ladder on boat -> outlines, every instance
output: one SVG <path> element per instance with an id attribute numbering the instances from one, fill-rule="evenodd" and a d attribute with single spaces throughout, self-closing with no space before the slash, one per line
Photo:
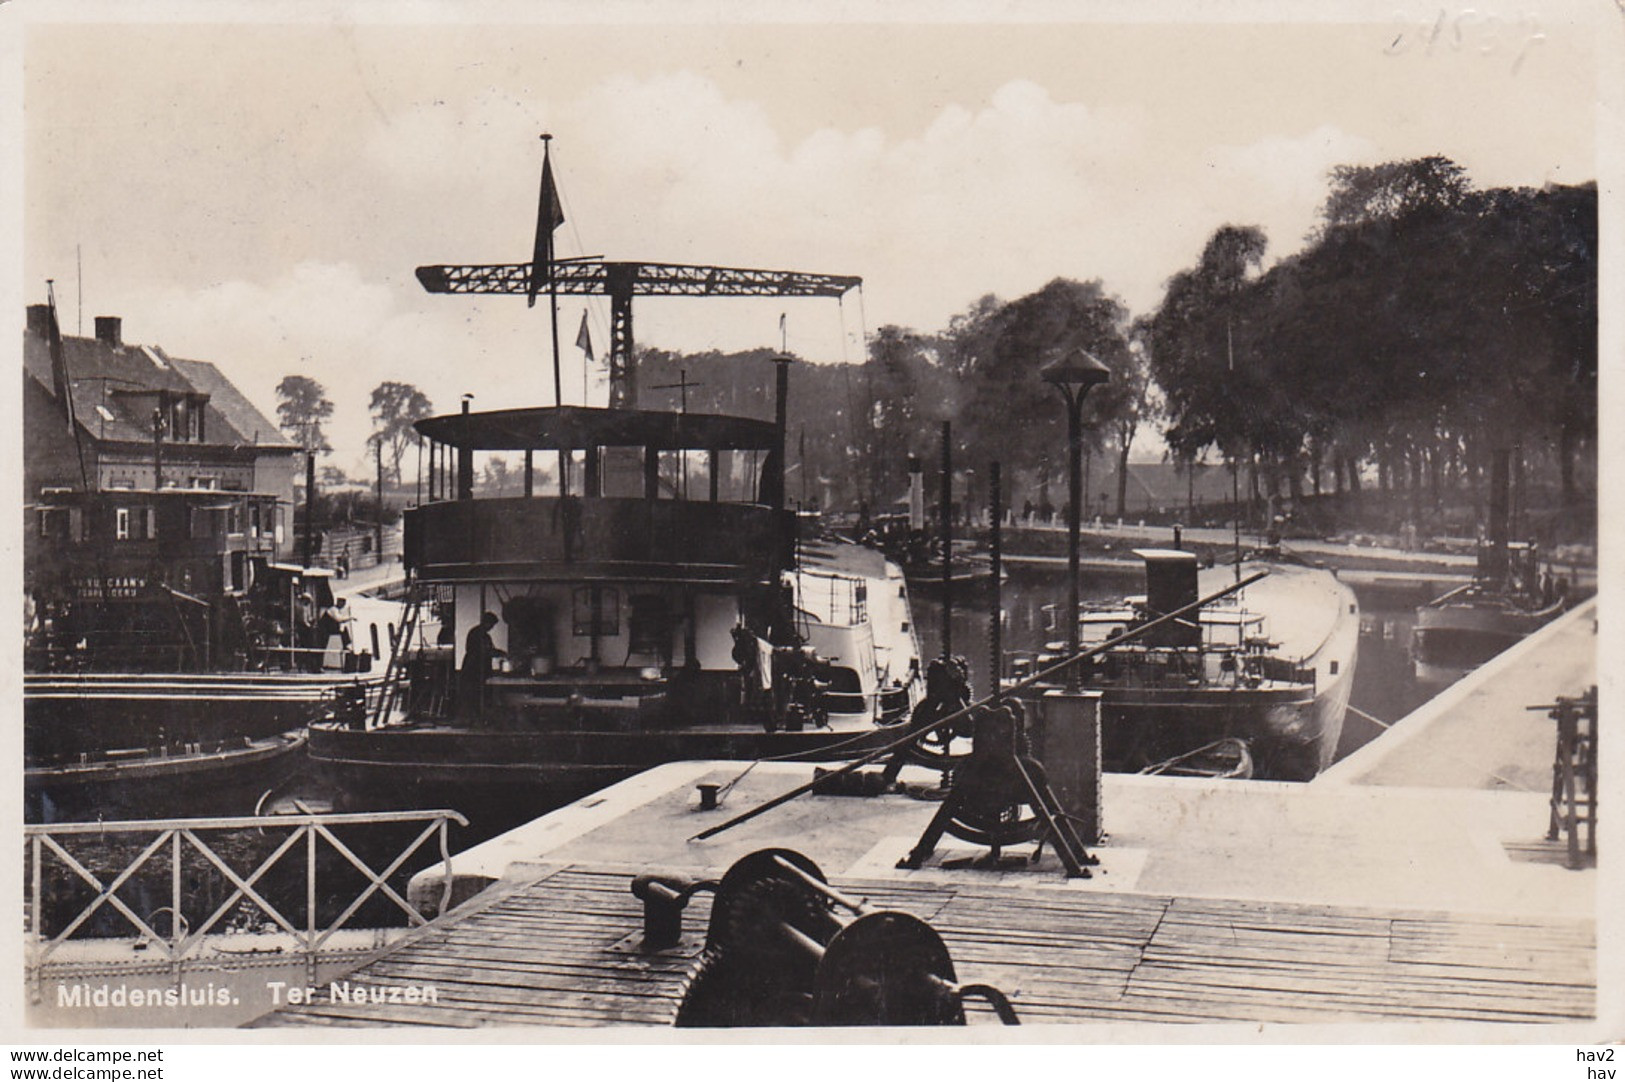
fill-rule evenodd
<path id="1" fill-rule="evenodd" d="M 377 728 L 387 720 L 399 699 L 401 683 L 405 674 L 409 644 L 418 630 L 423 600 L 424 587 L 414 580 L 408 587 L 406 608 L 400 628 L 394 633 L 390 659 L 375 702 L 375 708 L 367 723 L 366 728 Z"/>

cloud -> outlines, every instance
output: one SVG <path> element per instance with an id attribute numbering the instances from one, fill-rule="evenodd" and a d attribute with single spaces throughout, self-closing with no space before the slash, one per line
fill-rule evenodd
<path id="1" fill-rule="evenodd" d="M 862 275 L 862 301 L 639 299 L 635 326 L 639 344 L 690 351 L 778 346 L 778 314 L 787 313 L 790 349 L 813 360 L 860 359 L 861 333 L 890 322 L 934 332 L 984 293 L 1013 299 L 1058 276 L 1101 280 L 1140 314 L 1157 305 L 1166 278 L 1194 261 L 1212 230 L 1227 222 L 1264 226 L 1276 259 L 1298 248 L 1324 198 L 1326 171 L 1335 164 L 1401 156 L 1376 119 L 1308 109 L 1300 122 L 1255 108 L 1220 138 L 1208 138 L 1181 86 L 1112 103 L 1056 72 L 993 82 L 933 78 L 916 60 L 900 60 L 894 85 L 937 102 L 898 114 L 860 104 L 843 119 L 798 108 L 788 87 L 745 92 L 713 70 L 631 62 L 604 76 L 608 62 L 511 49 L 483 69 L 428 50 L 406 59 L 380 48 L 361 98 L 349 50 L 337 50 L 319 79 L 272 69 L 243 77 L 259 96 L 234 95 L 224 68 L 201 103 L 153 64 L 129 65 L 204 119 L 147 147 L 149 101 L 140 94 L 40 95 L 53 110 L 31 135 L 29 261 L 65 282 L 80 238 L 96 310 L 126 315 L 130 336 L 217 363 L 270 413 L 280 377 L 302 371 L 324 382 L 337 406 L 341 465 L 357 469 L 371 388 L 384 378 L 414 382 L 446 410 L 467 390 L 484 406 L 551 402 L 546 310 L 510 297 L 426 296 L 408 272 L 417 262 L 518 262 L 530 253 L 543 131 L 550 131 L 567 217 L 559 242 L 564 254 Z M 579 358 L 570 347 L 583 300 L 561 303 L 567 400 L 580 401 Z M 608 352 L 607 301 L 592 301 L 598 355 Z M 279 140 L 299 132 L 298 152 L 260 155 L 268 131 Z"/>
<path id="2" fill-rule="evenodd" d="M 1270 137 L 1242 146 L 1215 146 L 1207 153 L 1215 191 L 1229 194 L 1231 203 L 1240 210 L 1251 210 L 1270 231 L 1273 251 L 1277 256 L 1296 249 L 1313 226 L 1326 196 L 1328 175 L 1335 165 L 1372 161 L 1378 150 L 1371 141 L 1324 124 L 1298 137 Z"/>
<path id="3" fill-rule="evenodd" d="M 335 448 L 333 465 L 366 475 L 365 442 L 371 424 L 367 406 L 372 388 L 385 379 L 414 383 L 442 409 L 451 409 L 465 390 L 494 403 L 524 392 L 524 372 L 534 366 L 537 321 L 515 318 L 524 305 L 481 314 L 472 307 L 435 305 L 444 298 L 418 297 L 395 286 L 366 279 L 353 265 L 306 262 L 266 284 L 232 280 L 199 292 L 168 288 L 133 302 L 140 319 L 131 334 L 140 336 L 142 327 L 163 328 L 156 342 L 178 356 L 214 361 L 265 414 L 275 419 L 275 385 L 287 374 L 306 374 L 324 385 L 336 409 L 328 434 Z"/>
<path id="4" fill-rule="evenodd" d="M 1212 229 L 1228 220 L 1265 225 L 1277 256 L 1297 246 L 1323 196 L 1326 169 L 1369 152 L 1367 143 L 1332 127 L 1235 146 L 1159 145 L 1156 124 L 1136 110 L 1064 102 L 1030 79 L 1007 82 L 977 108 L 948 102 L 913 136 L 889 139 L 879 128 L 822 128 L 790 144 L 756 103 L 731 99 L 704 76 L 683 72 L 609 78 L 572 100 L 532 105 L 499 88 L 456 104 L 429 101 L 398 112 L 365 143 L 358 163 L 377 190 L 373 214 L 424 250 L 455 259 L 523 259 L 533 223 L 536 169 L 513 149 L 534 138 L 544 112 L 562 127 L 595 132 L 592 147 L 560 143 L 559 163 L 585 160 L 579 169 L 559 170 L 568 216 L 560 250 L 575 254 L 861 274 L 867 281 L 862 301 L 639 299 L 636 326 L 639 343 L 693 351 L 778 346 L 778 314 L 787 313 L 790 349 L 814 360 L 857 360 L 862 354 L 860 332 L 893 322 L 933 331 L 987 291 L 1012 299 L 1058 276 L 1101 279 L 1140 312 L 1156 304 L 1165 277 L 1192 261 Z M 197 292 L 173 286 L 132 302 L 176 353 L 220 361 L 269 414 L 279 378 L 298 371 L 322 381 L 336 405 L 337 464 L 362 472 L 369 391 L 383 377 L 416 383 L 444 410 L 469 391 L 480 405 L 552 402 L 547 316 L 512 297 L 427 296 L 403 270 L 381 279 L 352 261 L 306 261 L 266 281 L 230 280 Z M 561 337 L 568 348 L 584 301 L 569 297 L 561 306 Z M 565 348 L 566 400 L 581 398 L 579 356 Z M 591 302 L 598 354 L 607 353 L 607 302 Z M 602 401 L 602 381 L 595 373 L 591 400 Z"/>

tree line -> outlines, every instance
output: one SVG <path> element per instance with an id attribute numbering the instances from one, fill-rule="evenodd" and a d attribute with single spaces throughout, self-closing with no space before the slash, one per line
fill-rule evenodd
<path id="1" fill-rule="evenodd" d="M 942 420 L 951 421 L 956 464 L 976 468 L 1000 459 L 1016 506 L 1052 485 L 1064 490 L 1066 434 L 1061 396 L 1038 375 L 1044 363 L 1067 350 L 1084 349 L 1111 368 L 1112 379 L 1085 400 L 1087 455 L 1108 455 L 1117 470 L 1116 511 L 1123 515 L 1127 464 L 1136 437 L 1153 426 L 1172 460 L 1233 465 L 1259 505 L 1335 493 L 1357 503 L 1371 485 L 1398 498 L 1401 514 L 1422 525 L 1464 501 L 1482 507 L 1492 454 L 1510 450 L 1527 491 L 1549 488 L 1557 513 L 1589 503 L 1582 463 L 1594 466 L 1597 428 L 1597 185 L 1474 190 L 1461 166 L 1441 157 L 1333 169 L 1318 226 L 1302 250 L 1266 267 L 1268 238 L 1258 226 L 1227 224 L 1214 231 L 1192 265 L 1171 277 L 1157 309 L 1137 316 L 1100 281 L 1058 279 L 1015 301 L 983 296 L 936 333 L 884 325 L 871 336 L 866 361 L 856 366 L 796 366 L 792 371 L 791 425 L 810 433 L 805 468 L 837 507 L 885 510 L 904 492 L 907 453 L 935 457 Z M 760 357 L 647 355 L 645 373 L 673 377 L 680 365 L 711 383 L 689 395 L 693 409 L 770 408 L 765 350 Z"/>
<path id="2" fill-rule="evenodd" d="M 1317 226 L 1302 250 L 1267 266 L 1268 238 L 1259 226 L 1229 223 L 1215 230 L 1189 267 L 1172 276 L 1156 310 L 1136 315 L 1100 280 L 1057 279 L 1014 301 L 984 295 L 935 332 L 886 325 L 873 332 L 862 364 L 791 366 L 788 496 L 834 509 L 885 513 L 905 493 L 909 454 L 936 461 L 943 421 L 950 422 L 956 467 L 970 472 L 1000 460 L 1011 504 L 1066 490 L 1066 423 L 1060 395 L 1038 375 L 1043 365 L 1066 351 L 1084 349 L 1110 368 L 1113 377 L 1085 400 L 1086 454 L 1107 456 L 1116 468 L 1116 510 L 1123 514 L 1128 459 L 1138 436 L 1154 429 L 1174 461 L 1227 463 L 1245 477 L 1247 494 L 1264 502 L 1336 494 L 1357 502 L 1368 487 L 1402 495 L 1418 524 L 1467 496 L 1480 502 L 1493 453 L 1512 449 L 1530 486 L 1548 478 L 1559 507 L 1583 505 L 1597 430 L 1597 185 L 1475 189 L 1460 165 L 1438 156 L 1377 165 L 1334 168 Z M 773 376 L 769 350 L 689 355 L 646 349 L 639 352 L 646 408 L 676 407 L 652 387 L 682 381 L 691 411 L 772 417 Z M 384 382 L 372 394 L 373 437 L 398 483 L 403 454 L 419 439 L 411 424 L 432 411 L 430 400 L 409 384 Z M 301 445 L 321 452 L 332 406 L 314 379 L 291 375 L 277 386 L 281 426 Z"/>

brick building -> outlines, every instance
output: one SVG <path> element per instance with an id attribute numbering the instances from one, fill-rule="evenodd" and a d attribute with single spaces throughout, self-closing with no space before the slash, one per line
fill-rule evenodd
<path id="1" fill-rule="evenodd" d="M 24 345 L 24 500 L 34 506 L 45 493 L 173 490 L 254 493 L 274 497 L 273 521 L 253 523 L 253 530 L 283 553 L 291 552 L 294 484 L 300 450 L 211 363 L 172 357 L 156 346 L 125 344 L 117 317 L 97 317 L 94 338 L 63 336 L 63 352 L 73 423 L 53 370 L 50 339 L 51 313 L 47 305 L 29 306 Z"/>

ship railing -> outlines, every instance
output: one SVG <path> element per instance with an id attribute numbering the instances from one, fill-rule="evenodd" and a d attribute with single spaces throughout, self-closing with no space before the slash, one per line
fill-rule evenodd
<path id="1" fill-rule="evenodd" d="M 171 643 L 153 644 L 128 643 L 114 646 L 99 645 L 86 639 L 84 645 L 29 645 L 24 650 L 25 670 L 32 673 L 71 675 L 80 673 L 117 671 L 179 673 L 210 671 L 204 648 Z M 336 672 L 322 666 L 330 650 L 326 647 L 272 644 L 257 648 L 246 656 L 247 664 L 242 672 Z"/>
<path id="2" fill-rule="evenodd" d="M 1304 684 L 1314 689 L 1317 681 L 1316 667 L 1304 666 L 1292 660 L 1266 655 L 1249 657 L 1247 664 L 1250 670 L 1257 672 L 1266 679 L 1281 683 Z"/>
<path id="3" fill-rule="evenodd" d="M 24 824 L 27 858 L 26 967 L 35 980 L 43 980 L 44 965 L 68 940 L 92 938 L 79 934 L 96 915 L 111 909 L 135 932 L 137 947 L 156 951 L 147 957 L 177 965 L 199 955 L 208 937 L 231 933 L 242 903 L 257 909 L 268 926 L 292 939 L 312 974 L 323 949 L 374 896 L 386 900 L 403 915 L 407 929 L 430 923 L 390 882 L 429 841 L 436 842 L 440 863 L 449 870 L 437 913 L 450 908 L 452 884 L 449 827 L 468 823 L 457 811 L 440 809 L 385 812 L 267 815 L 237 817 Z M 338 829 L 405 824 L 412 839 L 397 849 L 381 872 L 338 836 Z M 243 874 L 221 851 L 222 835 L 241 838 L 250 830 L 273 836 L 281 829 L 289 832 L 249 872 Z M 137 884 L 139 872 L 162 876 L 166 863 L 168 876 L 167 902 L 142 915 L 120 891 Z M 267 896 L 266 878 L 299 848 L 303 856 L 303 890 L 296 894 L 283 883 L 281 904 Z M 88 887 L 94 895 L 70 914 L 53 904 L 45 881 L 54 863 L 71 886 Z M 359 872 L 363 882 L 350 897 L 334 893 L 330 874 L 325 894 L 318 880 L 324 841 L 328 862 L 340 857 L 339 870 Z M 217 873 L 231 889 L 223 901 L 198 900 L 196 887 L 184 873 L 190 858 L 192 873 Z M 108 845 L 113 838 L 138 851 L 91 870 L 99 861 L 82 850 L 75 855 L 75 843 Z M 159 913 L 168 913 L 168 934 L 156 928 Z M 341 904 L 341 910 L 325 919 L 320 914 Z M 60 930 L 46 930 L 60 919 Z M 423 824 L 413 836 L 411 825 Z"/>

